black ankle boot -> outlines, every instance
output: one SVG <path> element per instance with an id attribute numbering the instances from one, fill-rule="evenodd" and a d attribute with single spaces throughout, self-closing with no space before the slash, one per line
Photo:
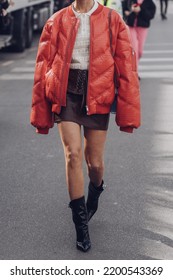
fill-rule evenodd
<path id="1" fill-rule="evenodd" d="M 98 208 L 98 202 L 100 194 L 103 192 L 105 186 L 103 180 L 101 186 L 97 187 L 91 182 L 89 183 L 88 190 L 88 196 L 86 206 L 87 206 L 88 216 L 88 221 L 90 220 L 93 215 L 94 215 Z"/>
<path id="2" fill-rule="evenodd" d="M 91 246 L 89 234 L 88 229 L 88 216 L 85 201 L 84 195 L 82 198 L 72 200 L 69 204 L 69 206 L 72 210 L 72 215 L 73 221 L 75 225 L 77 237 L 76 245 L 77 249 L 81 250 L 81 251 L 85 252 L 89 250 Z"/>

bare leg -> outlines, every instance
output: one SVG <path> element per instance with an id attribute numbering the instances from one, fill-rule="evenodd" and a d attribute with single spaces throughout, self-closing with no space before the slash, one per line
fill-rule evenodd
<path id="1" fill-rule="evenodd" d="M 76 233 L 76 248 L 84 252 L 88 251 L 90 249 L 91 245 L 88 229 L 88 215 L 85 201 L 84 192 L 84 182 L 82 166 L 82 149 L 81 132 L 81 128 L 78 124 L 71 122 L 61 122 L 58 126 L 61 138 L 63 144 L 66 164 L 66 176 L 69 194 L 71 200 L 69 205 L 72 211 L 72 218 L 75 225 Z"/>
<path id="2" fill-rule="evenodd" d="M 69 122 L 65 121 L 58 124 L 58 127 L 64 149 L 65 160 L 66 164 L 66 177 L 69 194 L 71 200 L 73 200 L 82 197 L 84 194 L 84 180 L 82 166 L 82 149 L 81 132 L 81 128 L 78 124 L 71 122 Z"/>
<path id="3" fill-rule="evenodd" d="M 106 139 L 107 131 L 95 130 L 84 128 L 84 137 L 85 135 L 84 144 L 84 148 L 85 158 L 88 168 L 88 175 L 90 179 L 91 182 L 96 186 L 100 186 L 102 182 L 104 170 L 104 160 L 103 162 L 104 148 Z"/>

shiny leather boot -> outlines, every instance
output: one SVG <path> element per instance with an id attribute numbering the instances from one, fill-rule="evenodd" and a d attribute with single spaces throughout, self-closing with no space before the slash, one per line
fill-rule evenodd
<path id="1" fill-rule="evenodd" d="M 75 225 L 76 233 L 77 237 L 76 244 L 77 249 L 78 249 L 84 252 L 88 251 L 90 249 L 91 245 L 88 229 L 88 216 L 85 201 L 84 195 L 83 197 L 76 199 L 72 200 L 69 204 L 69 208 L 70 207 L 72 211 L 72 215 L 73 221 Z"/>
<path id="2" fill-rule="evenodd" d="M 98 202 L 100 194 L 103 192 L 105 185 L 103 180 L 102 183 L 99 187 L 97 187 L 91 182 L 89 183 L 88 190 L 88 196 L 86 205 L 87 207 L 88 217 L 88 221 L 90 220 L 97 210 L 98 208 Z"/>

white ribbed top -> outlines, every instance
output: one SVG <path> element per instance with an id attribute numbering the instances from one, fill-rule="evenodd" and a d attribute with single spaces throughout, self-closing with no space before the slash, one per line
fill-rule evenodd
<path id="1" fill-rule="evenodd" d="M 73 11 L 76 17 L 77 17 L 80 19 L 80 23 L 78 31 L 76 38 L 72 55 L 72 58 L 70 66 L 71 69 L 79 69 L 84 70 L 88 69 L 89 61 L 89 55 L 90 35 L 90 15 L 97 9 L 98 5 L 98 3 L 94 0 L 94 4 L 90 11 L 89 11 L 86 13 L 79 13 L 74 10 L 73 6 L 72 4 Z"/>

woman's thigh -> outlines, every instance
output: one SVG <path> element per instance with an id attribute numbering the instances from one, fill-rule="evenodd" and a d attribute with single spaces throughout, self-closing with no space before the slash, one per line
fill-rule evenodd
<path id="1" fill-rule="evenodd" d="M 81 131 L 81 127 L 77 123 L 65 121 L 62 121 L 62 122 L 58 124 L 58 128 L 63 146 L 64 148 L 65 155 L 67 155 L 69 153 L 73 154 L 80 153 L 82 152 L 82 148 Z"/>
<path id="2" fill-rule="evenodd" d="M 84 148 L 85 158 L 87 162 L 92 164 L 93 162 L 97 162 L 96 163 L 103 160 L 104 150 L 106 140 L 107 132 L 108 131 L 100 130 L 96 130 L 85 128 L 84 129 Z"/>

